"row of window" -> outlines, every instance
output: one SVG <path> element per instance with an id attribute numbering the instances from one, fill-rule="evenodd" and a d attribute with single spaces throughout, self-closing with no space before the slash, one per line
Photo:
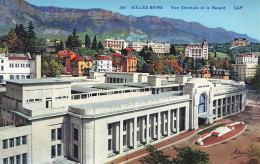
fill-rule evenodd
<path id="1" fill-rule="evenodd" d="M 37 98 L 39 99 L 30 99 L 25 102 L 41 102 L 43 100 L 41 99 Z"/>
<path id="2" fill-rule="evenodd" d="M 62 138 L 62 128 L 58 128 L 56 129 L 52 129 L 51 132 L 51 141 L 61 140 Z"/>
<path id="3" fill-rule="evenodd" d="M 17 63 L 13 64 L 15 63 L 10 63 L 9 67 L 11 68 L 18 67 L 25 68 L 26 67 L 30 67 L 30 64 L 22 64 L 24 63 L 21 64 Z"/>
<path id="4" fill-rule="evenodd" d="M 8 158 L 3 158 L 3 164 L 16 164 L 14 163 L 19 164 L 27 164 L 27 153 L 23 153 L 25 154 L 21 154 L 14 156 L 12 156 Z"/>
<path id="5" fill-rule="evenodd" d="M 23 79 L 27 78 L 25 79 L 30 79 L 30 75 L 25 75 L 27 76 L 23 75 L 17 75 L 13 76 L 15 75 L 10 75 L 10 79 L 21 79 L 19 78 Z"/>
<path id="6" fill-rule="evenodd" d="M 9 141 L 9 146 L 8 143 L 8 139 L 3 140 L 3 149 L 14 148 L 12 147 L 17 146 L 26 145 L 27 143 L 27 137 L 25 136 L 21 136 L 23 137 L 10 138 Z"/>

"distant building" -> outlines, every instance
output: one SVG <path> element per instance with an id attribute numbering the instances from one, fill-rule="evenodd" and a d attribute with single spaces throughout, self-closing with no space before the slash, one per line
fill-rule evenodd
<path id="1" fill-rule="evenodd" d="M 90 71 L 92 67 L 92 63 L 89 58 L 88 60 L 85 56 L 82 60 L 79 56 L 77 56 L 72 59 L 71 58 L 71 63 L 72 75 L 75 76 L 82 76 L 82 75 L 84 76 L 89 75 L 89 71 Z"/>
<path id="2" fill-rule="evenodd" d="M 200 70 L 196 71 L 195 73 L 193 73 L 192 77 L 195 78 L 210 78 L 211 76 L 210 72 L 206 70 Z"/>
<path id="3" fill-rule="evenodd" d="M 190 44 L 186 46 L 185 51 L 185 56 L 188 57 L 196 59 L 199 58 L 208 59 L 208 42 L 207 44 L 206 39 L 203 39 L 205 40 L 201 43 L 203 44 Z"/>
<path id="4" fill-rule="evenodd" d="M 99 56 L 95 58 L 92 61 L 92 69 L 96 72 L 112 72 L 112 60 L 111 60 L 106 56 Z"/>
<path id="5" fill-rule="evenodd" d="M 250 45 L 250 41 L 246 40 L 246 38 L 235 38 L 234 40 L 229 43 L 233 46 L 245 46 Z"/>
<path id="6" fill-rule="evenodd" d="M 252 54 L 240 54 L 236 55 L 236 60 L 235 58 L 236 64 L 233 64 L 234 69 L 238 74 L 239 79 L 243 81 L 250 77 L 254 76 L 256 71 L 256 67 L 258 64 L 258 57 L 256 55 Z"/>
<path id="7" fill-rule="evenodd" d="M 113 61 L 115 63 L 122 66 L 122 71 L 120 72 L 136 72 L 137 70 L 137 58 L 129 56 L 123 56 L 117 53 L 110 53 L 109 56 Z M 119 72 L 118 70 L 117 72 Z"/>
<path id="8" fill-rule="evenodd" d="M 119 39 L 105 39 L 103 42 L 103 44 L 104 48 L 108 49 L 112 48 L 110 49 L 117 50 L 121 50 L 122 48 L 126 48 L 127 46 L 127 42 L 125 40 Z"/>
<path id="9" fill-rule="evenodd" d="M 210 71 L 211 75 L 211 78 L 214 79 L 222 79 L 229 80 L 229 72 L 230 71 L 221 69 L 218 69 Z"/>
<path id="10" fill-rule="evenodd" d="M 34 60 L 29 53 L 27 54 L 11 53 L 7 53 L 9 54 L 0 54 L 0 83 L 4 83 L 6 80 L 19 79 L 41 78 L 41 57 L 40 55 L 36 55 Z"/>
<path id="11" fill-rule="evenodd" d="M 151 42 L 130 42 L 128 46 L 128 48 L 134 49 L 135 51 L 140 52 L 143 48 L 143 47 L 147 46 L 152 48 L 154 53 L 159 54 L 165 54 L 170 53 L 170 44 L 168 43 L 158 43 L 150 41 Z"/>

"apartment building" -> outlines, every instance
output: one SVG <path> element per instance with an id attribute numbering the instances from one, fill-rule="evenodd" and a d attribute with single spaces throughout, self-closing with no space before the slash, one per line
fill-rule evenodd
<path id="1" fill-rule="evenodd" d="M 170 44 L 168 43 L 158 43 L 150 41 L 151 42 L 130 42 L 128 46 L 130 48 L 136 50 L 134 51 L 140 52 L 143 48 L 143 47 L 147 46 L 152 48 L 154 53 L 159 54 L 165 54 L 170 53 Z"/>
<path id="2" fill-rule="evenodd" d="M 206 41 L 206 39 L 204 39 L 204 42 L 203 40 L 202 44 L 197 43 L 193 43 L 186 46 L 185 49 L 185 56 L 188 57 L 196 59 L 199 58 L 208 59 L 208 45 Z"/>
<path id="3" fill-rule="evenodd" d="M 103 42 L 104 48 L 108 49 L 112 48 L 110 49 L 117 50 L 122 50 L 122 48 L 126 48 L 128 44 L 125 40 L 119 39 L 105 39 Z"/>

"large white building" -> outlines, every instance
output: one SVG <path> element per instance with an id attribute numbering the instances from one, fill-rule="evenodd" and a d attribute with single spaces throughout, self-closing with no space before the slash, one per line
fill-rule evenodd
<path id="1" fill-rule="evenodd" d="M 108 49 L 112 48 L 110 49 L 117 50 L 121 50 L 127 47 L 128 43 L 124 40 L 120 39 L 105 39 L 103 42 L 104 48 Z"/>
<path id="2" fill-rule="evenodd" d="M 238 74 L 239 79 L 243 81 L 250 77 L 254 76 L 256 71 L 256 67 L 258 64 L 258 56 L 257 56 L 253 54 L 237 54 L 235 58 L 236 64 L 233 64 L 234 69 Z"/>
<path id="3" fill-rule="evenodd" d="M 0 125 L 5 126 L 0 128 L 0 162 L 5 164 L 17 160 L 23 160 L 27 163 L 72 163 L 76 162 L 86 164 L 108 162 L 127 154 L 143 148 L 147 144 L 154 144 L 189 130 L 197 129 L 202 124 L 209 123 L 244 110 L 246 94 L 243 88 L 231 81 L 193 79 L 184 75 L 173 77 L 150 76 L 146 74 L 137 74 L 133 76 L 129 73 L 119 73 L 118 78 L 123 80 L 114 80 L 116 73 L 108 73 L 108 83 L 95 83 L 94 79 L 69 81 L 60 79 L 30 79 L 6 81 L 6 91 L 0 94 L 0 115 L 1 120 Z M 124 83 L 113 83 L 113 81 L 121 81 Z"/>
<path id="4" fill-rule="evenodd" d="M 112 72 L 112 60 L 111 60 L 106 56 L 99 56 L 95 58 L 92 61 L 92 70 L 94 70 L 96 72 Z"/>
<path id="5" fill-rule="evenodd" d="M 34 61 L 32 58 L 30 55 L 31 54 L 22 54 L 14 53 L 10 53 L 8 54 L 0 54 L 0 83 L 4 83 L 6 80 L 15 79 L 21 79 L 40 78 L 41 76 L 41 57 L 40 55 L 36 55 L 36 59 Z"/>
<path id="6" fill-rule="evenodd" d="M 143 48 L 143 47 L 147 46 L 152 48 L 154 53 L 159 54 L 165 54 L 170 53 L 170 44 L 168 43 L 158 43 L 150 41 L 151 42 L 130 42 L 128 46 L 129 48 L 134 49 L 136 50 L 134 51 L 140 52 Z"/>
<path id="7" fill-rule="evenodd" d="M 196 59 L 199 58 L 208 59 L 208 45 L 206 41 L 206 39 L 203 39 L 205 40 L 201 43 L 203 44 L 190 44 L 185 47 L 185 56 L 188 57 Z"/>

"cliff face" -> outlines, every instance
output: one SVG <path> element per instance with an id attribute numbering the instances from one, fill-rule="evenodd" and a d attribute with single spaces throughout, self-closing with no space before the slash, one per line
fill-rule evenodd
<path id="1" fill-rule="evenodd" d="M 196 22 L 184 22 L 186 21 L 170 18 L 161 18 L 154 16 L 144 16 L 142 17 L 126 16 L 106 10 L 98 9 L 75 9 L 52 7 L 38 7 L 30 4 L 22 0 L 0 0 L 0 27 L 14 27 L 15 24 L 24 23 L 26 24 L 31 21 L 39 28 L 50 29 L 56 29 L 54 30 L 46 30 L 44 31 L 50 34 L 59 32 L 65 34 L 71 32 L 74 27 L 80 32 L 85 32 L 87 28 L 91 28 L 93 32 L 99 34 L 111 31 L 112 30 L 120 29 L 123 31 L 127 31 L 129 35 L 127 38 L 123 38 L 121 39 L 138 40 L 138 38 L 156 40 L 160 42 L 182 43 L 201 42 L 205 36 L 209 42 L 219 42 L 221 43 L 228 42 L 236 37 L 241 37 L 246 38 L 254 42 L 258 41 L 245 35 L 227 31 L 221 28 L 208 28 Z"/>

